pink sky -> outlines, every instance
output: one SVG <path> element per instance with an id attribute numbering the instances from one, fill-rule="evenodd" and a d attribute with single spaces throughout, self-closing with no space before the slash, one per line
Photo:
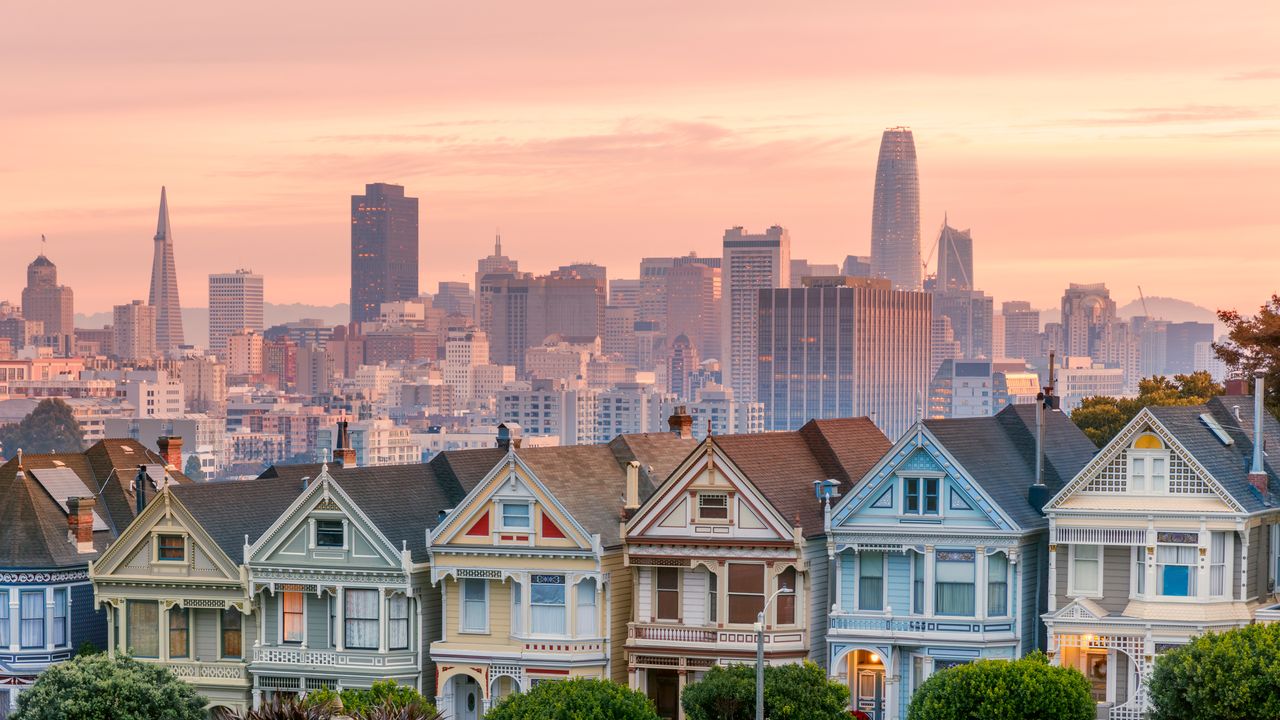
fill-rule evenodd
<path id="1" fill-rule="evenodd" d="M 168 185 L 183 304 L 205 306 L 208 274 L 248 266 L 265 275 L 268 301 L 331 304 L 348 300 L 348 196 L 374 181 L 399 182 L 421 199 L 422 289 L 444 279 L 468 279 L 500 226 L 507 251 L 533 272 L 577 260 L 606 264 L 612 277 L 634 277 L 641 255 L 717 254 L 724 227 L 781 224 L 791 229 L 793 256 L 824 263 L 867 252 L 878 134 L 885 126 L 911 125 L 920 157 L 923 235 L 927 252 L 945 213 L 975 236 L 978 285 L 996 297 L 1055 306 L 1067 282 L 1106 282 L 1121 303 L 1144 292 L 1252 312 L 1276 288 L 1280 177 L 1280 4 L 1151 2 L 994 3 L 736 2 L 384 2 L 372 6 L 324 1 L 305 3 L 9 3 L 0 9 L 0 131 L 0 246 L 6 250 L 0 297 L 17 300 L 40 234 L 83 313 L 146 296 L 159 187 Z"/>

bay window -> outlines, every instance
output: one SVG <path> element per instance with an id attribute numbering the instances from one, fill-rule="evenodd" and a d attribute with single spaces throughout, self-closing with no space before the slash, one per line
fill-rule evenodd
<path id="1" fill-rule="evenodd" d="M 530 599 L 531 619 L 531 633 L 541 635 L 564 635 L 566 631 L 566 596 L 565 577 L 561 575 L 532 575 Z"/>
<path id="2" fill-rule="evenodd" d="M 788 567 L 778 574 L 775 590 L 790 589 L 789 593 L 779 593 L 775 600 L 776 625 L 791 625 L 795 623 L 796 598 L 799 591 L 797 587 L 797 574 L 794 567 Z"/>
<path id="3" fill-rule="evenodd" d="M 157 601 L 128 600 L 126 605 L 127 617 L 127 647 L 135 657 L 155 658 L 159 656 L 159 607 Z"/>
<path id="4" fill-rule="evenodd" d="M 1097 597 L 1101 595 L 1102 587 L 1101 581 L 1102 559 L 1102 550 L 1100 545 L 1073 545 L 1070 550 L 1069 585 L 1069 594 L 1075 596 Z"/>
<path id="5" fill-rule="evenodd" d="M 46 609 L 45 594 L 43 590 L 20 592 L 20 647 L 24 649 L 44 648 L 45 644 L 45 613 Z"/>
<path id="6" fill-rule="evenodd" d="M 680 616 L 679 579 L 680 570 L 676 568 L 664 567 L 655 568 L 656 619 L 678 621 Z"/>
<path id="7" fill-rule="evenodd" d="M 68 588 L 58 588 L 53 591 L 54 606 L 53 615 L 53 646 L 58 647 L 65 647 L 69 645 L 68 600 Z"/>
<path id="8" fill-rule="evenodd" d="M 728 577 L 728 622 L 735 624 L 753 624 L 764 607 L 765 596 L 764 591 L 764 565 L 757 563 L 744 563 L 730 562 L 727 567 Z"/>
<path id="9" fill-rule="evenodd" d="M 877 611 L 883 610 L 884 604 L 884 578 L 885 556 L 883 552 L 861 552 L 859 556 L 858 591 L 859 609 Z"/>
<path id="10" fill-rule="evenodd" d="M 1158 532 L 1156 551 L 1157 575 L 1157 586 L 1156 591 L 1158 595 L 1174 597 L 1189 597 L 1197 594 L 1196 560 L 1198 553 L 1198 533 L 1174 532 Z"/>
<path id="11" fill-rule="evenodd" d="M 975 581 L 975 552 L 970 550 L 938 550 L 935 555 L 935 614 L 940 615 L 961 616 L 974 617 L 976 592 Z"/>
<path id="12" fill-rule="evenodd" d="M 404 596 L 393 596 L 388 601 L 388 649 L 393 650 L 404 650 L 409 648 L 409 605 L 408 598 Z"/>
<path id="13" fill-rule="evenodd" d="M 189 609 L 176 607 L 169 608 L 168 615 L 168 653 L 171 658 L 185 658 L 189 656 Z"/>
<path id="14" fill-rule="evenodd" d="M 596 590 L 597 584 L 595 578 L 588 578 L 578 582 L 576 594 L 575 623 L 575 636 L 581 638 L 595 637 L 597 631 L 597 615 Z"/>
<path id="15" fill-rule="evenodd" d="M 304 596 L 302 592 L 292 591 L 285 591 L 280 594 L 281 614 L 281 641 L 286 644 L 302 643 L 304 639 Z"/>
<path id="16" fill-rule="evenodd" d="M 345 647 L 352 649 L 379 649 L 379 591 L 375 589 L 346 589 L 344 599 L 344 635 Z"/>
<path id="17" fill-rule="evenodd" d="M 988 617 L 1001 617 L 1008 614 L 1009 568 L 1008 557 L 1003 552 L 987 556 L 987 601 L 988 605 L 987 612 Z"/>

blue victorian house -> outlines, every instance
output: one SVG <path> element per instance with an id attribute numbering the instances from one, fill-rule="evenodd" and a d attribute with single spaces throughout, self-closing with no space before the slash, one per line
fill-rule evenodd
<path id="1" fill-rule="evenodd" d="M 922 421 L 909 430 L 827 515 L 828 549 L 835 571 L 830 591 L 831 613 L 827 631 L 827 659 L 830 676 L 848 684 L 853 708 L 877 720 L 905 718 L 912 693 L 933 671 L 982 658 L 1014 658 L 1045 646 L 1040 616 L 1047 606 L 1046 569 L 1048 523 L 1040 507 L 1090 461 L 1097 448 L 1062 412 L 1016 404 L 991 417 Z M 1042 422 L 1042 442 L 1037 442 L 1038 422 Z"/>

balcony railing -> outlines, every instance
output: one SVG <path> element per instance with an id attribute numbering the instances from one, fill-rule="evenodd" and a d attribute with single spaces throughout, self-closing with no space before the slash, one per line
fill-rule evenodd
<path id="1" fill-rule="evenodd" d="M 713 630 L 681 626 L 629 623 L 630 637 L 641 640 L 647 640 L 678 643 L 715 643 L 717 639 L 717 632 Z"/>
<path id="2" fill-rule="evenodd" d="M 416 653 L 408 650 L 391 651 L 385 654 L 379 654 L 376 650 L 362 651 L 339 651 L 331 649 L 306 649 L 294 647 L 258 647 L 253 649 L 253 663 L 280 665 L 299 665 L 325 667 L 384 668 L 416 667 Z"/>
<path id="3" fill-rule="evenodd" d="M 647 645 L 665 644 L 674 646 L 691 645 L 696 647 L 714 645 L 719 648 L 730 647 L 738 645 L 755 647 L 757 633 L 749 627 L 733 628 L 692 627 L 687 626 L 656 623 L 630 622 L 628 626 L 629 641 L 642 642 Z M 806 631 L 802 629 L 771 628 L 765 631 L 765 647 L 775 647 L 785 645 L 803 646 Z"/>
<path id="4" fill-rule="evenodd" d="M 848 614 L 832 614 L 829 618 L 829 629 L 835 631 L 847 631 L 855 633 L 868 633 L 902 635 L 916 635 L 946 633 L 971 634 L 977 636 L 997 634 L 1006 634 L 1012 636 L 1014 632 L 1014 622 L 1012 618 L 983 619 L 954 617 L 914 618 L 910 619 Z"/>
<path id="5" fill-rule="evenodd" d="M 163 665 L 180 678 L 190 681 L 211 680 L 248 680 L 247 669 L 243 663 L 233 662 L 168 662 Z"/>

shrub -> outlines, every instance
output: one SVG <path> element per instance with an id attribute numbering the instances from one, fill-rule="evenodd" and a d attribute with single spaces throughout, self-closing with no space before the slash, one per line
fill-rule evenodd
<path id="1" fill-rule="evenodd" d="M 79 720 L 204 720 L 206 700 L 191 686 L 160 665 L 141 662 L 126 656 L 113 657 L 99 653 L 81 655 L 43 671 L 31 688 L 19 695 L 16 720 L 63 720 L 70 717 Z"/>
<path id="2" fill-rule="evenodd" d="M 607 680 L 579 678 L 567 680 L 541 683 L 525 693 L 518 693 L 507 696 L 485 715 L 485 720 L 658 720 L 658 716 L 652 704 L 644 694 Z"/>
<path id="3" fill-rule="evenodd" d="M 1280 624 L 1256 624 L 1222 633 L 1209 633 L 1196 638 L 1189 644 L 1158 656 L 1149 684 L 1150 720 L 1160 720 L 1195 718 L 1212 718 L 1226 720 L 1280 717 Z"/>
<path id="4" fill-rule="evenodd" d="M 377 681 L 368 689 L 345 689 L 339 693 L 329 690 L 314 691 L 307 694 L 306 704 L 310 706 L 335 704 L 347 714 L 367 713 L 375 709 L 381 710 L 392 709 L 409 709 L 425 717 L 430 717 L 436 714 L 435 706 L 412 686 L 400 685 L 394 680 Z"/>
<path id="5" fill-rule="evenodd" d="M 912 698 L 908 712 L 908 720 L 1093 720 L 1097 712 L 1087 679 L 1075 669 L 1050 666 L 1044 653 L 1037 652 L 1019 660 L 981 660 L 939 671 L 926 680 Z"/>
<path id="6" fill-rule="evenodd" d="M 822 720 L 847 719 L 848 689 L 840 684 L 829 680 L 821 668 L 810 662 L 765 667 L 765 714 L 772 720 Z M 686 687 L 681 699 L 688 720 L 753 720 L 755 712 L 756 671 L 754 665 L 738 664 L 725 667 L 713 667 L 701 680 Z"/>

